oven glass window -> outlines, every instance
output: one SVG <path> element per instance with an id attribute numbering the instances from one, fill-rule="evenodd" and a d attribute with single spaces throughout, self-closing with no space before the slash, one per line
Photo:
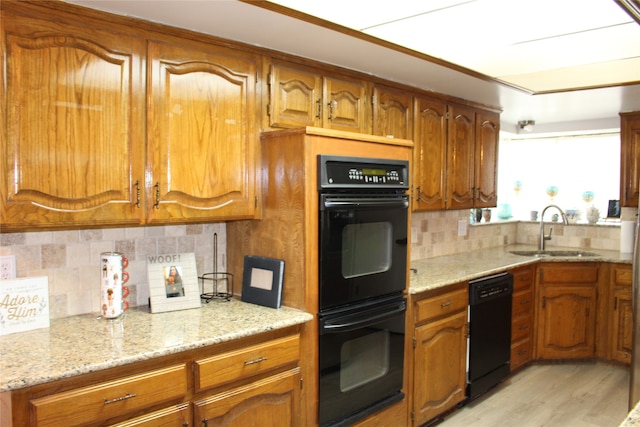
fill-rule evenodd
<path id="1" fill-rule="evenodd" d="M 392 226 L 390 222 L 375 222 L 371 223 L 366 223 L 348 224 L 343 228 L 342 239 L 342 275 L 346 279 L 388 271 L 391 266 L 392 242 Z"/>
<path id="2" fill-rule="evenodd" d="M 389 331 L 379 331 L 345 342 L 342 347 L 341 352 L 340 392 L 347 392 L 353 389 L 371 382 L 388 374 L 389 368 L 390 340 Z"/>

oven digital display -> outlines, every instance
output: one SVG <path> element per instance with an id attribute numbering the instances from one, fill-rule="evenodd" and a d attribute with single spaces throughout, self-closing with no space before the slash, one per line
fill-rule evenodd
<path id="1" fill-rule="evenodd" d="M 381 169 L 363 168 L 361 173 L 365 176 L 385 176 L 387 172 L 385 169 Z"/>

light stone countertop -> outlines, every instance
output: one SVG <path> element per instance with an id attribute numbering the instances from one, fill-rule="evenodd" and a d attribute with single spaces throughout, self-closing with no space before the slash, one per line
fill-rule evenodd
<path id="1" fill-rule="evenodd" d="M 639 427 L 640 425 L 640 401 L 630 412 L 623 422 L 618 426 L 620 427 Z"/>
<path id="2" fill-rule="evenodd" d="M 490 248 L 464 253 L 412 261 L 410 265 L 411 269 L 410 278 L 409 293 L 414 294 L 505 271 L 505 270 L 539 262 L 607 262 L 632 263 L 632 254 L 615 251 L 547 246 L 547 251 L 562 250 L 579 250 L 597 254 L 597 256 L 573 257 L 541 257 L 516 255 L 509 252 L 517 250 L 536 250 L 536 247 L 528 245 L 512 245 L 508 246 Z"/>
<path id="3" fill-rule="evenodd" d="M 311 314 L 298 310 L 285 307 L 274 309 L 233 300 L 229 301 L 213 301 L 195 309 L 150 314 L 146 309 L 131 309 L 116 320 L 99 319 L 97 314 L 82 315 L 52 320 L 47 328 L 0 336 L 0 392 L 8 391 L 78 375 L 207 346 L 307 322 L 314 318 Z"/>

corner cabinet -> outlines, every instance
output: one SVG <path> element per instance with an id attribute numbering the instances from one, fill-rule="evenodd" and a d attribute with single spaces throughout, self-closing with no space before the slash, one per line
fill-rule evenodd
<path id="1" fill-rule="evenodd" d="M 257 209 L 257 139 L 251 112 L 255 111 L 255 86 L 257 78 L 257 60 L 247 56 L 239 56 L 230 50 L 192 43 L 168 44 L 157 42 L 149 42 L 149 96 L 147 157 L 150 165 L 147 186 L 148 223 L 159 223 L 207 220 L 217 217 L 228 219 L 253 217 Z"/>
<path id="2" fill-rule="evenodd" d="M 542 263 L 538 266 L 537 329 L 537 357 L 542 359 L 579 358 L 595 357 L 597 287 L 599 278 L 599 265 L 595 263 L 552 263 Z"/>
<path id="3" fill-rule="evenodd" d="M 628 113 L 620 113 L 621 121 L 621 156 L 620 203 L 622 207 L 638 208 L 640 189 L 640 112 L 632 112 Z"/>
<path id="4" fill-rule="evenodd" d="M 499 135 L 499 114 L 467 106 L 448 103 L 439 100 L 417 97 L 415 103 L 415 112 L 413 194 L 413 209 L 417 211 L 428 210 L 477 208 L 497 206 L 497 159 Z"/>
<path id="5" fill-rule="evenodd" d="M 274 128 L 320 127 L 333 130 L 371 134 L 370 85 L 363 80 L 323 76 L 320 70 L 293 64 L 272 63 L 269 70 L 269 101 L 267 106 L 268 126 Z"/>
<path id="6" fill-rule="evenodd" d="M 12 3 L 3 1 L 1 50 L 4 72 L 0 74 L 3 104 L 2 154 L 0 162 L 0 220 L 3 230 L 80 225 L 140 224 L 144 217 L 144 149 L 145 145 L 144 76 L 145 40 L 116 32 L 66 21 L 14 15 L 5 9 Z"/>
<path id="7" fill-rule="evenodd" d="M 445 412 L 464 400 L 466 392 L 466 361 L 468 325 L 467 320 L 468 292 L 468 283 L 465 282 L 445 289 L 429 292 L 417 297 L 413 303 L 414 345 L 412 382 L 413 386 L 411 413 L 412 426 L 419 426 Z"/>

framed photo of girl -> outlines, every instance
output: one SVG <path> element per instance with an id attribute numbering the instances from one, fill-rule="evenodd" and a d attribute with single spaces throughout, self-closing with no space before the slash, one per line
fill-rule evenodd
<path id="1" fill-rule="evenodd" d="M 180 310 L 200 307 L 201 303 L 197 275 L 195 257 L 194 253 L 173 254 L 151 255 L 147 257 L 147 265 L 150 300 L 150 308 L 152 313 Z"/>

